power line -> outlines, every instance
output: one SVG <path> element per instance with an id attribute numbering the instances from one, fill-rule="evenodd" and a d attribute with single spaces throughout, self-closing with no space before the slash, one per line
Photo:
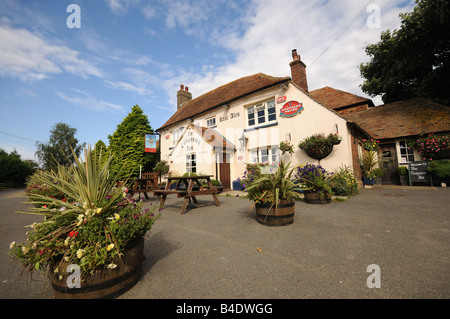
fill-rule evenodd
<path id="1" fill-rule="evenodd" d="M 6 136 L 18 139 L 29 142 L 32 142 L 34 145 L 36 142 L 36 140 L 34 140 L 27 138 L 19 136 L 12 134 L 6 132 L 0 131 L 0 134 L 6 135 Z"/>
<path id="2" fill-rule="evenodd" d="M 339 35 L 333 40 L 309 66 L 308 68 L 312 68 L 310 67 L 332 46 L 335 42 L 339 40 L 342 35 L 346 32 L 357 19 L 365 10 L 369 4 L 373 2 L 375 0 L 369 0 L 366 4 L 359 12 L 351 21 Z"/>

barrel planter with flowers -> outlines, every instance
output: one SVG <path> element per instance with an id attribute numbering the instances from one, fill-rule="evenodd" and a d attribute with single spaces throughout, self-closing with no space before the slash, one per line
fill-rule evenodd
<path id="1" fill-rule="evenodd" d="M 85 275 L 82 281 L 80 280 L 78 288 L 73 282 L 73 285 L 68 285 L 68 280 L 71 281 L 74 276 L 67 272 L 68 262 L 55 263 L 50 265 L 49 277 L 51 281 L 55 299 L 100 299 L 116 297 L 122 294 L 134 286 L 140 279 L 142 272 L 142 263 L 144 259 L 143 251 L 144 245 L 144 237 L 139 237 L 132 241 L 125 249 L 122 257 L 118 259 L 114 265 L 93 273 Z M 59 273 L 65 273 L 61 276 Z"/>
<path id="2" fill-rule="evenodd" d="M 247 198 L 254 201 L 257 222 L 263 225 L 270 226 L 285 226 L 294 223 L 295 207 L 295 199 L 299 198 L 299 189 L 292 178 L 294 170 L 290 168 L 290 163 L 286 163 L 282 160 L 279 165 L 263 164 L 248 164 L 247 169 L 241 182 L 247 194 Z"/>
<path id="3" fill-rule="evenodd" d="M 297 166 L 295 177 L 298 184 L 304 188 L 304 198 L 306 203 L 313 204 L 327 204 L 331 202 L 332 196 L 332 183 L 331 179 L 333 175 L 329 172 L 325 170 L 322 166 L 319 165 L 309 164 Z"/>
<path id="4" fill-rule="evenodd" d="M 57 171 L 38 171 L 31 178 L 26 192 L 33 206 L 28 212 L 46 217 L 40 222 L 34 223 L 27 235 L 27 242 L 22 244 L 10 243 L 11 254 L 15 260 L 22 263 L 24 270 L 31 273 L 36 270 L 46 270 L 52 284 L 55 298 L 78 299 L 108 298 L 117 296 L 129 289 L 140 279 L 142 272 L 141 264 L 143 260 L 144 236 L 158 217 L 154 215 L 152 210 L 142 209 L 143 201 L 137 202 L 127 195 L 125 184 L 117 185 L 116 178 L 110 174 L 108 168 L 113 155 L 105 159 L 100 155 L 96 155 L 88 148 L 85 152 L 83 163 L 74 152 L 75 164 L 70 167 L 59 165 Z"/>
<path id="5" fill-rule="evenodd" d="M 280 200 L 276 206 L 274 203 L 255 203 L 256 216 L 258 223 L 269 226 L 283 226 L 292 224 L 294 222 L 295 208 L 295 199 Z"/>

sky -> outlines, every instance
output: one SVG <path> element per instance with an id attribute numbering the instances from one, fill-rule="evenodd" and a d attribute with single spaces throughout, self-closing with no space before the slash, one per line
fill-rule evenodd
<path id="1" fill-rule="evenodd" d="M 213 0 L 33 0 L 0 0 L 0 148 L 8 152 L 15 150 L 25 159 L 35 159 L 36 142 L 48 143 L 51 128 L 59 121 L 77 129 L 76 136 L 80 142 L 93 146 L 100 139 L 108 146 L 108 135 L 112 135 L 134 105 L 139 105 L 148 117 L 151 127 L 155 130 L 163 125 L 176 110 L 176 93 L 181 83 L 188 87 L 194 98 L 217 87 L 242 77 L 261 72 L 273 76 L 290 76 L 291 51 L 296 48 L 306 66 L 309 91 L 328 86 L 368 98 L 359 88 L 363 81 L 357 66 L 370 60 L 364 50 L 365 45 L 378 42 L 382 31 L 398 29 L 400 25 L 399 13 L 410 12 L 416 3 L 412 0 Z M 382 104 L 380 97 L 371 97 L 376 105 Z"/>

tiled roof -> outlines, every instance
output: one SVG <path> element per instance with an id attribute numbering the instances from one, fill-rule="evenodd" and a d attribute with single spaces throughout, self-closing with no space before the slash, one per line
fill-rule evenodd
<path id="1" fill-rule="evenodd" d="M 183 104 L 175 113 L 164 125 L 156 130 L 159 131 L 166 127 L 176 123 L 195 116 L 219 106 L 226 104 L 253 93 L 291 80 L 291 77 L 273 77 L 262 73 L 258 73 L 253 75 L 241 78 L 221 86 Z"/>
<path id="2" fill-rule="evenodd" d="M 323 105 L 330 109 L 337 110 L 344 107 L 361 104 L 369 104 L 369 107 L 373 106 L 371 99 L 365 98 L 348 92 L 342 91 L 334 88 L 326 87 L 309 92 L 310 96 Z"/>
<path id="3" fill-rule="evenodd" d="M 349 113 L 342 116 L 351 122 L 353 122 L 374 138 L 379 139 L 386 139 L 411 136 L 435 132 L 441 132 L 450 131 L 450 107 L 439 104 L 424 98 L 411 98 L 411 99 L 395 102 L 370 108 L 364 111 Z"/>

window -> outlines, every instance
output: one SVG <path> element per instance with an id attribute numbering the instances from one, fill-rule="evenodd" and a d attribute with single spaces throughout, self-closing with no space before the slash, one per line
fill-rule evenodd
<path id="1" fill-rule="evenodd" d="M 261 163 L 268 163 L 269 161 L 269 150 L 267 149 L 260 149 L 260 159 Z"/>
<path id="2" fill-rule="evenodd" d="M 277 147 L 270 147 L 268 148 L 264 148 L 254 149 L 249 151 L 250 157 L 250 163 L 279 163 L 280 159 L 279 154 L 279 148 Z"/>
<path id="3" fill-rule="evenodd" d="M 186 172 L 195 173 L 196 173 L 196 154 L 194 153 L 190 154 L 187 154 L 186 157 Z"/>
<path id="4" fill-rule="evenodd" d="M 250 153 L 250 163 L 258 163 L 258 150 L 251 150 Z"/>
<path id="5" fill-rule="evenodd" d="M 212 118 L 210 118 L 206 120 L 207 127 L 215 127 L 216 125 L 216 118 L 214 117 Z"/>
<path id="6" fill-rule="evenodd" d="M 412 148 L 411 150 L 408 146 L 406 141 L 399 141 L 400 152 L 401 160 L 400 162 L 403 163 L 412 162 L 415 160 L 414 156 L 414 152 Z"/>
<path id="7" fill-rule="evenodd" d="M 275 102 L 276 101 L 272 100 L 268 102 L 267 101 L 268 115 L 268 120 L 269 122 L 277 120 L 276 119 L 276 113 Z"/>
<path id="8" fill-rule="evenodd" d="M 175 129 L 172 133 L 172 145 L 175 145 L 178 141 L 179 140 L 184 129 L 184 127 L 179 127 L 181 128 Z"/>
<path id="9" fill-rule="evenodd" d="M 271 154 L 272 158 L 272 163 L 279 163 L 280 161 L 279 148 L 277 147 L 272 147 L 271 150 L 272 156 Z"/>
<path id="10" fill-rule="evenodd" d="M 247 108 L 248 126 L 261 125 L 267 123 L 276 122 L 276 113 L 275 100 L 269 100 L 271 101 L 264 102 Z"/>

